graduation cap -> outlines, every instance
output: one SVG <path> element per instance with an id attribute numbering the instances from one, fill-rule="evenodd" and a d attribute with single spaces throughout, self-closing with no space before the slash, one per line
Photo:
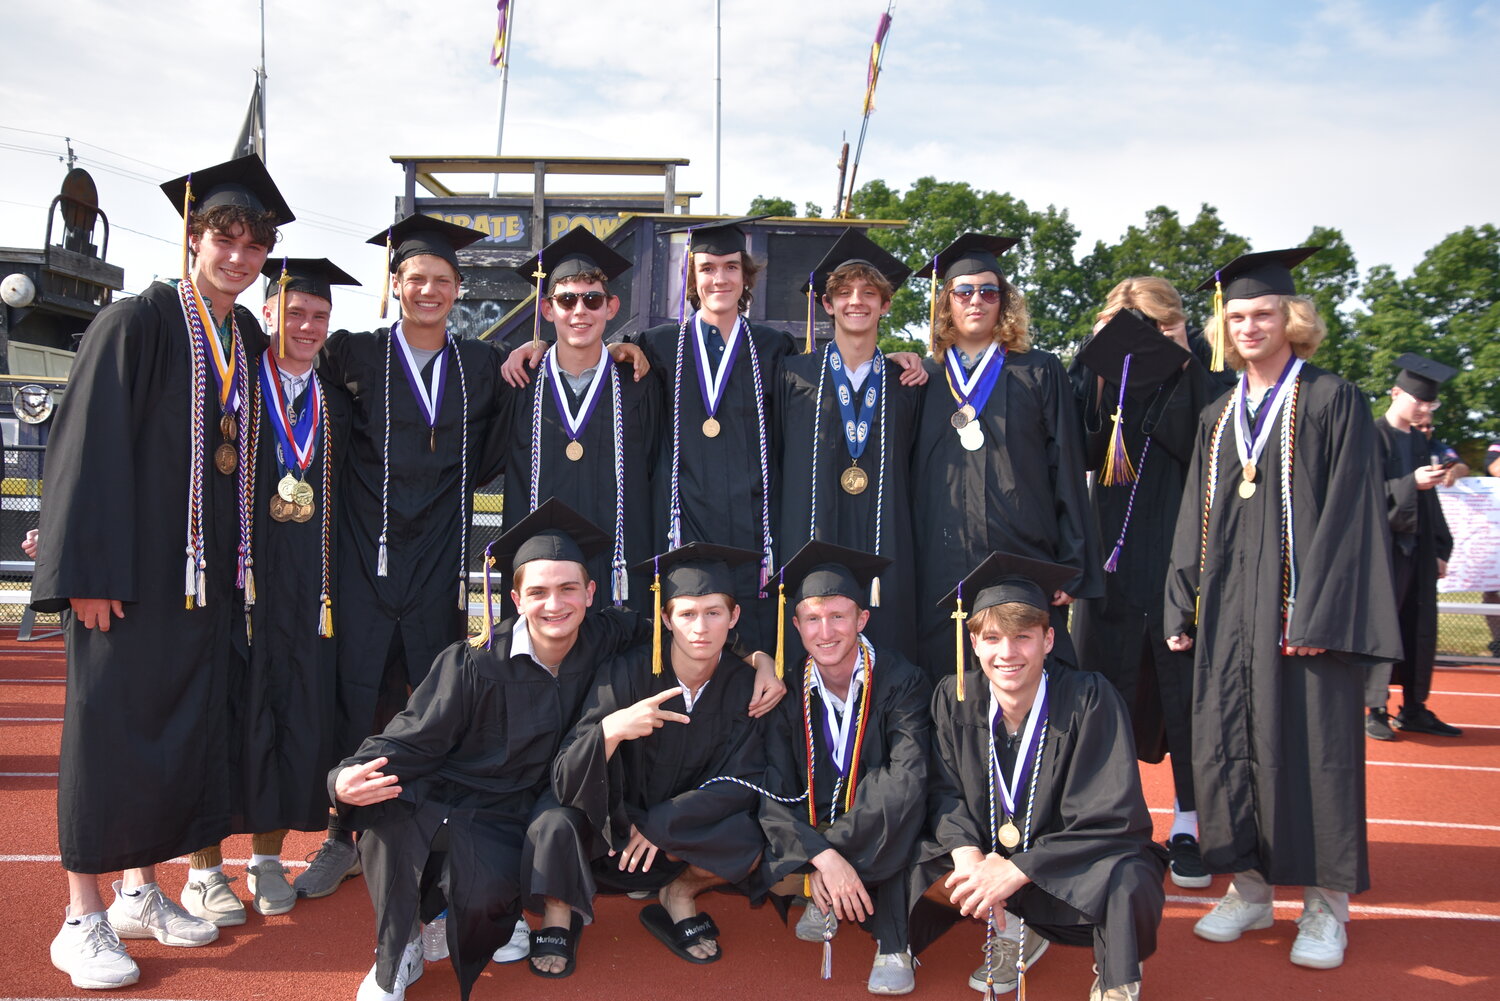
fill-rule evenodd
<path id="1" fill-rule="evenodd" d="M 746 235 L 741 227 L 745 224 L 767 218 L 765 214 L 736 218 L 697 226 L 675 227 L 659 230 L 666 234 L 684 232 L 689 232 L 688 253 L 706 253 L 716 255 L 726 255 L 748 251 Z"/>
<path id="2" fill-rule="evenodd" d="M 838 596 L 849 598 L 862 610 L 878 604 L 879 574 L 893 563 L 892 559 L 817 540 L 810 540 L 781 568 L 778 599 L 776 667 L 778 678 L 784 674 L 785 626 L 785 607 L 790 589 L 794 608 L 805 599 Z"/>
<path id="3" fill-rule="evenodd" d="M 651 587 L 654 597 L 653 651 L 652 672 L 658 676 L 661 672 L 661 629 L 663 602 L 679 597 L 698 597 L 714 594 L 723 594 L 733 598 L 736 590 L 732 570 L 736 566 L 761 560 L 760 552 L 707 543 L 692 542 L 645 561 L 632 568 L 632 572 L 653 574 Z"/>
<path id="4" fill-rule="evenodd" d="M 294 258 L 284 257 L 279 260 L 269 259 L 262 269 L 262 274 L 272 282 L 266 289 L 266 298 L 270 299 L 284 290 L 288 292 L 300 292 L 331 301 L 331 287 L 335 285 L 359 286 L 361 283 L 325 258 Z M 287 281 L 282 282 L 283 275 Z"/>
<path id="5" fill-rule="evenodd" d="M 254 153 L 161 183 L 161 189 L 181 214 L 188 217 L 189 191 L 192 211 L 201 211 L 221 205 L 237 205 L 256 211 L 273 213 L 277 227 L 292 222 L 295 218 L 259 156 Z"/>
<path id="6" fill-rule="evenodd" d="M 568 561 L 582 563 L 605 550 L 610 544 L 610 537 L 586 518 L 553 496 L 542 503 L 495 542 L 495 557 L 500 560 L 510 559 L 512 574 L 526 563 L 536 560 Z"/>
<path id="7" fill-rule="evenodd" d="M 617 277 L 632 266 L 629 260 L 611 248 L 582 226 L 577 226 L 543 248 L 541 252 L 513 270 L 530 284 L 542 285 L 537 273 L 541 271 L 550 284 L 593 270 L 602 271 L 607 281 Z"/>
<path id="8" fill-rule="evenodd" d="M 389 278 L 405 260 L 422 255 L 436 256 L 446 261 L 461 275 L 457 251 L 487 236 L 484 232 L 451 223 L 436 217 L 418 213 L 406 217 L 385 228 L 367 240 L 368 244 L 387 247 L 385 275 L 383 275 L 379 315 L 386 316 L 390 287 Z"/>
<path id="9" fill-rule="evenodd" d="M 1216 271 L 1196 287 L 1195 291 L 1214 290 L 1214 310 L 1216 331 L 1210 368 L 1215 372 L 1223 370 L 1226 336 L 1223 308 L 1224 300 L 1257 298 L 1268 294 L 1293 295 L 1298 293 L 1290 270 L 1324 248 L 1322 247 L 1303 247 L 1242 255 Z"/>
<path id="10" fill-rule="evenodd" d="M 969 232 L 962 235 L 940 251 L 914 275 L 919 278 L 933 278 L 936 273 L 941 275 L 940 281 L 945 281 L 958 275 L 992 272 L 1003 278 L 1004 272 L 998 260 L 998 256 L 1020 243 L 1019 238 L 989 235 L 975 232 Z"/>
<path id="11" fill-rule="evenodd" d="M 1458 373 L 1455 368 L 1414 353 L 1405 353 L 1394 362 L 1401 370 L 1394 384 L 1419 400 L 1430 403 L 1436 401 L 1440 385 Z"/>
<path id="12" fill-rule="evenodd" d="M 1026 604 L 1050 614 L 1052 595 L 1077 576 L 1077 570 L 1057 564 L 1001 552 L 992 552 L 937 604 L 941 608 L 955 607 L 957 698 L 963 701 L 964 645 L 964 621 L 968 616 L 998 605 L 1013 603 Z M 964 594 L 972 595 L 970 608 L 966 613 L 962 603 Z"/>

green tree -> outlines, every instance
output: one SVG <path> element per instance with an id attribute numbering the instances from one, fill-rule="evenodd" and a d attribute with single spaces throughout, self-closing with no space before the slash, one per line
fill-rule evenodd
<path id="1" fill-rule="evenodd" d="M 751 202 L 745 214 L 749 216 L 762 216 L 793 217 L 797 216 L 797 210 L 795 202 L 789 199 L 778 197 L 757 195 Z"/>
<path id="2" fill-rule="evenodd" d="M 1313 359 L 1317 365 L 1359 383 L 1367 372 L 1370 361 L 1368 351 L 1358 336 L 1355 317 L 1351 308 L 1359 283 L 1359 271 L 1354 253 L 1339 230 L 1325 227 L 1315 227 L 1300 246 L 1318 246 L 1323 248 L 1294 271 L 1299 291 L 1312 297 L 1328 328 L 1328 333 Z"/>

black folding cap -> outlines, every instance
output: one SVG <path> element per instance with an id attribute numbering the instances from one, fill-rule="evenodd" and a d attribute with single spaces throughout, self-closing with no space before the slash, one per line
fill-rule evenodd
<path id="1" fill-rule="evenodd" d="M 1297 295 L 1291 269 L 1324 248 L 1321 247 L 1302 247 L 1243 255 L 1221 268 L 1198 286 L 1196 291 L 1210 291 L 1214 289 L 1216 280 L 1222 282 L 1224 300 L 1248 299 L 1270 294 Z"/>
<path id="2" fill-rule="evenodd" d="M 1037 560 L 1002 552 L 994 552 L 962 580 L 961 589 L 970 615 L 997 605 L 1015 602 L 1023 603 L 1050 612 L 1052 595 L 1079 574 L 1077 570 L 1050 562 Z M 941 608 L 952 608 L 961 590 L 956 587 L 937 604 Z"/>
<path id="3" fill-rule="evenodd" d="M 781 569 L 781 576 L 787 590 L 788 599 L 794 606 L 807 598 L 841 596 L 851 599 L 861 608 L 869 607 L 871 581 L 893 563 L 891 559 L 821 541 L 813 540 L 805 544 Z"/>
<path id="4" fill-rule="evenodd" d="M 295 218 L 259 156 L 253 153 L 162 183 L 160 187 L 181 215 L 184 197 L 190 180 L 193 194 L 192 211 L 198 212 L 221 205 L 238 205 L 257 211 L 268 211 L 274 214 L 277 226 L 292 222 Z"/>
<path id="5" fill-rule="evenodd" d="M 395 273 L 401 263 L 415 256 L 430 255 L 442 258 L 459 271 L 457 251 L 487 236 L 484 232 L 450 223 L 440 218 L 419 213 L 409 216 L 380 231 L 365 242 L 377 246 L 385 246 L 389 238 L 392 249 L 389 264 L 390 273 Z"/>
<path id="6" fill-rule="evenodd" d="M 1422 401 L 1431 402 L 1436 401 L 1440 385 L 1458 373 L 1456 369 L 1431 359 L 1412 353 L 1405 353 L 1394 362 L 1401 370 L 1395 381 L 1396 386 Z"/>
<path id="7" fill-rule="evenodd" d="M 553 496 L 502 535 L 495 543 L 492 554 L 500 565 L 510 558 L 512 573 L 526 563 L 536 560 L 567 561 L 581 563 L 602 552 L 610 545 L 610 537 L 586 518 Z"/>
<path id="8" fill-rule="evenodd" d="M 335 285 L 348 285 L 357 286 L 362 284 L 325 258 L 283 258 L 268 259 L 261 273 L 271 281 L 266 290 L 266 299 L 271 299 L 281 292 L 282 287 L 279 283 L 284 269 L 289 279 L 285 287 L 287 292 L 300 292 L 318 297 L 331 302 L 331 287 Z"/>
<path id="9" fill-rule="evenodd" d="M 706 253 L 716 255 L 727 255 L 747 251 L 746 235 L 742 228 L 744 224 L 757 221 L 769 217 L 763 214 L 709 223 L 698 226 L 683 226 L 661 229 L 659 233 L 667 234 L 681 232 L 690 232 L 689 253 Z"/>
<path id="10" fill-rule="evenodd" d="M 884 275 L 894 288 L 899 288 L 911 274 L 911 269 L 897 258 L 882 248 L 861 231 L 854 228 L 846 228 L 814 269 L 812 287 L 819 296 L 824 294 L 829 276 L 837 269 L 847 264 L 856 263 L 868 264 Z M 808 284 L 804 283 L 801 289 L 802 294 L 808 293 Z"/>
<path id="11" fill-rule="evenodd" d="M 699 597 L 713 594 L 736 595 L 736 589 L 732 568 L 739 565 L 760 561 L 762 554 L 756 551 L 699 542 L 692 542 L 630 568 L 635 573 L 661 575 L 662 600 L 667 601 L 677 597 Z"/>
<path id="12" fill-rule="evenodd" d="M 998 256 L 1020 243 L 1019 238 L 988 235 L 970 231 L 962 235 L 941 251 L 914 275 L 919 278 L 932 278 L 935 272 L 942 275 L 943 282 L 959 275 L 968 275 L 992 272 L 1003 279 L 1005 273 L 999 263 Z"/>
<path id="13" fill-rule="evenodd" d="M 608 246 L 582 226 L 577 226 L 546 246 L 540 253 L 513 270 L 530 285 L 536 285 L 535 273 L 540 269 L 544 272 L 548 286 L 588 271 L 597 270 L 602 272 L 608 280 L 613 280 L 633 265 L 629 260 Z"/>
<path id="14" fill-rule="evenodd" d="M 1161 331 L 1158 326 L 1139 310 L 1128 308 L 1120 310 L 1079 348 L 1077 359 L 1108 383 L 1118 387 L 1128 358 L 1129 364 L 1126 395 L 1134 400 L 1148 396 L 1175 373 L 1193 356 Z"/>

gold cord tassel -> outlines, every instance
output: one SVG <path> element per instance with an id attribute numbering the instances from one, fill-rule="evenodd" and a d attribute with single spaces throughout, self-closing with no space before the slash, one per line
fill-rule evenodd
<path id="1" fill-rule="evenodd" d="M 652 675 L 659 676 L 662 672 L 661 662 L 662 654 L 661 623 L 662 615 L 661 588 L 659 569 L 658 565 L 650 589 L 653 593 L 652 648 Z"/>
<path id="2" fill-rule="evenodd" d="M 805 353 L 812 354 L 814 350 L 814 299 L 815 295 L 814 286 L 814 275 L 810 274 L 808 289 L 808 304 L 806 324 L 805 347 Z"/>
<path id="3" fill-rule="evenodd" d="M 277 282 L 279 287 L 277 303 L 278 325 L 278 358 L 284 359 L 286 355 L 285 345 L 286 341 L 286 289 L 292 279 L 287 270 L 287 260 L 284 256 L 281 274 Z"/>
<path id="4" fill-rule="evenodd" d="M 1107 450 L 1105 462 L 1099 481 L 1101 485 L 1110 486 L 1135 482 L 1136 474 L 1123 441 L 1123 430 L 1122 412 L 1118 407 L 1111 417 L 1114 425 Z"/>
<path id="5" fill-rule="evenodd" d="M 775 664 L 776 678 L 783 679 L 785 672 L 785 615 L 786 599 L 784 579 L 778 583 L 778 593 L 776 619 L 776 645 Z"/>
<path id="6" fill-rule="evenodd" d="M 245 566 L 245 581 L 244 585 L 245 603 L 247 606 L 253 606 L 257 600 L 256 593 L 256 588 L 253 569 L 253 564 L 247 559 Z"/>
<path id="7" fill-rule="evenodd" d="M 1225 363 L 1227 331 L 1224 310 L 1223 288 L 1216 271 L 1215 280 L 1215 290 L 1213 301 L 1215 331 L 1212 341 L 1211 370 L 1215 372 L 1224 371 Z"/>
<path id="8" fill-rule="evenodd" d="M 533 332 L 532 345 L 533 351 L 539 350 L 542 346 L 540 331 L 541 327 L 541 304 L 543 297 L 543 280 L 546 276 L 546 272 L 542 268 L 542 260 L 539 254 L 538 259 L 537 270 L 531 276 L 536 279 Z"/>
<path id="9" fill-rule="evenodd" d="M 184 280 L 190 280 L 189 261 L 191 226 L 190 217 L 193 198 L 191 184 L 191 174 L 189 174 L 185 187 L 183 207 L 182 276 Z"/>
<path id="10" fill-rule="evenodd" d="M 326 593 L 321 596 L 322 608 L 320 614 L 320 630 L 319 635 L 324 638 L 332 638 L 334 634 L 331 598 Z"/>
<path id="11" fill-rule="evenodd" d="M 964 622 L 967 616 L 963 609 L 963 604 L 961 594 L 957 600 L 957 608 L 951 615 L 955 622 L 956 697 L 958 701 L 963 702 L 965 697 L 964 670 Z"/>
<path id="12" fill-rule="evenodd" d="M 937 257 L 933 257 L 934 268 L 931 283 L 931 288 L 929 318 L 929 354 L 936 358 L 936 340 L 935 319 L 940 283 L 937 272 Z"/>
<path id="13" fill-rule="evenodd" d="M 388 229 L 387 241 L 385 251 L 385 260 L 379 308 L 380 316 L 383 320 L 387 316 L 391 285 L 392 231 Z"/>

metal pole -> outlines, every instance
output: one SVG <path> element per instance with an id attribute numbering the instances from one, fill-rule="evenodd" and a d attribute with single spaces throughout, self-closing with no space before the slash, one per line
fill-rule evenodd
<path id="1" fill-rule="evenodd" d="M 266 112 L 267 108 L 266 85 L 265 9 L 265 0 L 260 1 L 260 47 L 259 88 L 259 109 L 261 140 L 261 151 L 263 162 L 268 155 Z"/>
<path id="2" fill-rule="evenodd" d="M 496 157 L 501 156 L 509 76 L 511 40 L 514 34 L 514 15 L 516 3 L 512 1 L 507 10 L 505 44 L 502 55 L 502 78 L 497 119 Z M 499 197 L 499 173 L 492 175 L 491 198 Z"/>
<path id="3" fill-rule="evenodd" d="M 715 101 L 713 121 L 715 144 L 715 196 L 714 211 L 716 215 L 722 214 L 721 204 L 722 118 L 722 0 L 715 0 L 716 30 L 715 75 Z"/>

